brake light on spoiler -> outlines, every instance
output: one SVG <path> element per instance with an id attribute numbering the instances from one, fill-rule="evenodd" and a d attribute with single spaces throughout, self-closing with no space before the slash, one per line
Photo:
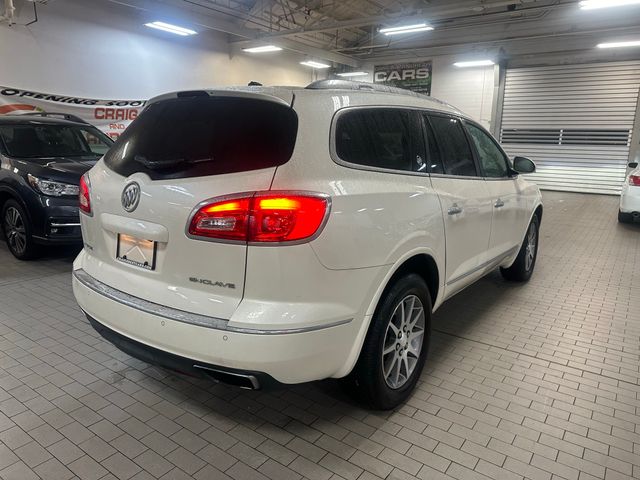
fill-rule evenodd
<path id="1" fill-rule="evenodd" d="M 330 198 L 326 195 L 309 192 L 267 191 L 265 192 L 252 192 L 210 199 L 200 205 L 192 215 L 188 225 L 188 233 L 191 237 L 244 242 L 261 243 L 297 242 L 311 239 L 321 231 L 330 210 Z"/>

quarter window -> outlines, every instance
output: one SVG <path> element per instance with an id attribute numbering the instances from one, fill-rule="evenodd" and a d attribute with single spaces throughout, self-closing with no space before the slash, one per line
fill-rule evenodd
<path id="1" fill-rule="evenodd" d="M 477 172 L 470 147 L 460 121 L 456 118 L 434 115 L 429 117 L 439 148 L 442 165 L 445 174 L 461 176 L 477 176 Z"/>
<path id="2" fill-rule="evenodd" d="M 423 158 L 415 149 L 415 139 L 420 138 L 416 118 L 413 112 L 409 110 L 381 109 L 357 109 L 343 114 L 339 117 L 336 126 L 336 153 L 341 160 L 354 164 L 385 169 L 411 171 L 426 171 L 426 165 Z"/>
<path id="3" fill-rule="evenodd" d="M 508 176 L 507 161 L 503 153 L 489 135 L 475 125 L 467 123 L 466 125 L 469 133 L 475 145 L 482 168 L 486 177 L 495 178 L 502 178 Z"/>

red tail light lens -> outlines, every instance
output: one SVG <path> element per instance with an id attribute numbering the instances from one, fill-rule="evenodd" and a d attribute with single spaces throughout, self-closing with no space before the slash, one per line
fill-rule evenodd
<path id="1" fill-rule="evenodd" d="M 79 190 L 79 207 L 81 211 L 89 215 L 93 214 L 92 213 L 91 203 L 90 196 L 90 182 L 88 174 L 84 174 L 80 179 Z"/>
<path id="2" fill-rule="evenodd" d="M 633 186 L 640 186 L 640 175 L 630 175 L 629 180 L 629 184 Z"/>
<path id="3" fill-rule="evenodd" d="M 216 199 L 199 209 L 193 216 L 189 225 L 189 234 L 193 236 L 249 242 L 287 242 L 307 239 L 315 235 L 323 224 L 329 209 L 329 200 L 325 196 L 311 193 L 257 192 L 237 197 Z"/>

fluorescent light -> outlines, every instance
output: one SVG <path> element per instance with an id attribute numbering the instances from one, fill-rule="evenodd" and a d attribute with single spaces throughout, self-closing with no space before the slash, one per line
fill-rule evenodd
<path id="1" fill-rule="evenodd" d="M 468 61 L 458 62 L 454 63 L 454 66 L 461 68 L 475 67 L 484 66 L 490 66 L 495 64 L 496 63 L 492 60 L 479 60 L 475 61 Z"/>
<path id="2" fill-rule="evenodd" d="M 385 28 L 378 30 L 382 33 L 386 35 L 394 35 L 398 34 L 411 33 L 423 31 L 429 31 L 434 29 L 433 27 L 428 25 L 425 23 L 418 24 L 408 25 L 402 26 Z"/>
<path id="3" fill-rule="evenodd" d="M 640 0 L 585 0 L 580 2 L 580 8 L 586 10 L 598 9 L 602 8 L 615 7 L 625 6 L 640 5 Z"/>
<path id="4" fill-rule="evenodd" d="M 602 49 L 611 48 L 615 48 L 636 47 L 640 47 L 640 40 L 636 41 L 616 42 L 598 44 L 597 47 Z"/>
<path id="5" fill-rule="evenodd" d="M 314 61 L 304 61 L 299 64 L 304 65 L 309 67 L 321 69 L 328 68 L 330 67 L 330 65 Z"/>
<path id="6" fill-rule="evenodd" d="M 244 48 L 243 51 L 250 53 L 259 53 L 270 52 L 281 51 L 282 49 L 283 48 L 273 45 L 267 45 L 263 46 L 253 47 L 248 48 Z"/>
<path id="7" fill-rule="evenodd" d="M 183 36 L 195 35 L 197 32 L 193 30 L 159 21 L 155 21 L 150 23 L 146 23 L 145 26 Z"/>
<path id="8" fill-rule="evenodd" d="M 368 73 L 363 71 L 356 71 L 352 72 L 348 72 L 338 73 L 337 76 L 344 77 L 353 77 L 364 76 L 368 75 Z"/>

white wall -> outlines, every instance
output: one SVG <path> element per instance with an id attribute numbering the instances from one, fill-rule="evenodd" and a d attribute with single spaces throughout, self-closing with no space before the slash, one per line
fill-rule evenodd
<path id="1" fill-rule="evenodd" d="M 143 22 L 153 20 L 127 8 L 95 0 L 57 0 L 39 8 L 39 21 L 29 27 L 0 25 L 0 85 L 64 95 L 111 99 L 145 99 L 167 91 L 227 85 L 242 85 L 254 80 L 269 85 L 305 85 L 312 80 L 310 69 L 299 65 L 299 56 L 284 53 L 256 55 L 240 53 L 230 58 L 225 35 L 207 31 L 193 37 L 181 37 L 143 27 Z M 32 18 L 32 8 L 24 7 L 17 23 L 25 23 Z"/>
<path id="2" fill-rule="evenodd" d="M 494 96 L 496 89 L 494 73 L 495 66 L 471 68 L 458 68 L 453 65 L 460 58 L 449 56 L 440 56 L 429 59 L 419 58 L 409 60 L 403 60 L 397 63 L 408 63 L 432 60 L 432 79 L 431 96 L 452 105 L 482 124 L 487 128 L 491 128 L 491 124 Z M 369 82 L 373 81 L 373 75 L 374 65 L 370 64 L 362 69 L 370 74 L 365 77 L 356 77 L 355 80 Z"/>
<path id="3" fill-rule="evenodd" d="M 433 58 L 433 74 L 431 95 L 454 106 L 488 128 L 490 127 L 494 97 L 494 66 L 470 68 L 457 68 L 453 64 L 458 58 L 442 56 Z"/>

